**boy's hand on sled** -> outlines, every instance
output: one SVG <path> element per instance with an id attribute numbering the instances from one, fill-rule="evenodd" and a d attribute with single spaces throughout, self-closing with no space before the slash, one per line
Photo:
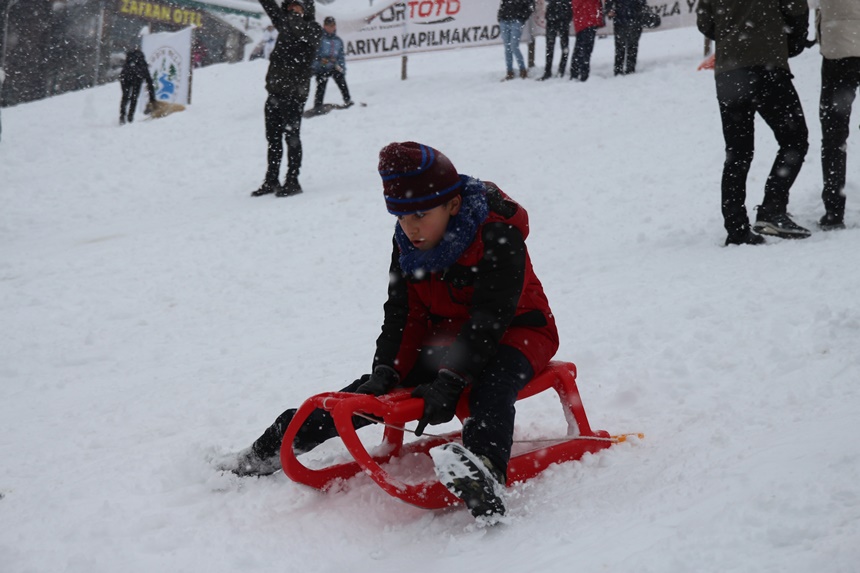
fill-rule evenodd
<path id="1" fill-rule="evenodd" d="M 448 370 L 441 370 L 438 374 L 436 379 L 432 383 L 419 385 L 412 393 L 412 397 L 419 397 L 424 399 L 424 407 L 422 416 L 415 431 L 415 436 L 421 436 L 426 426 L 440 424 L 450 421 L 454 417 L 459 399 L 466 385 L 466 381 L 458 375 Z"/>
<path id="2" fill-rule="evenodd" d="M 356 393 L 378 396 L 385 394 L 392 390 L 400 381 L 399 375 L 393 368 L 383 365 L 379 365 L 374 370 L 367 380 L 356 389 Z"/>

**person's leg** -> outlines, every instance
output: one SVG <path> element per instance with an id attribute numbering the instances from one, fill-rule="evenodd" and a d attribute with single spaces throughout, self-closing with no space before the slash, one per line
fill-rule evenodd
<path id="1" fill-rule="evenodd" d="M 307 418 L 297 433 L 293 443 L 294 451 L 298 454 L 309 452 L 324 442 L 338 435 L 331 414 L 323 409 L 315 409 Z M 252 445 L 253 451 L 262 459 L 273 457 L 279 453 L 286 430 L 296 413 L 297 408 L 291 408 L 282 413 L 263 433 Z M 340 391 L 344 392 L 354 392 L 367 378 L 361 378 L 353 382 Z M 356 429 L 366 426 L 373 423 L 365 418 L 354 417 L 353 422 Z"/>
<path id="2" fill-rule="evenodd" d="M 506 70 L 508 77 L 513 77 L 513 63 L 512 40 L 513 26 L 514 22 L 504 20 L 499 22 L 501 36 L 504 48 Z"/>
<path id="3" fill-rule="evenodd" d="M 553 66 L 555 41 L 557 34 L 554 25 L 548 25 L 545 38 L 546 42 L 545 59 L 545 70 L 542 79 L 548 79 L 552 77 L 552 72 Z"/>
<path id="4" fill-rule="evenodd" d="M 581 38 L 582 32 L 576 34 L 571 60 L 570 79 L 580 79 L 582 72 L 582 53 L 583 49 L 582 36 Z"/>
<path id="5" fill-rule="evenodd" d="M 638 48 L 642 32 L 642 28 L 637 26 L 630 29 L 626 44 L 627 48 L 626 55 L 626 61 L 625 74 L 631 74 L 635 72 L 638 56 Z"/>
<path id="6" fill-rule="evenodd" d="M 801 169 L 808 147 L 808 132 L 802 107 L 797 93 L 792 82 L 792 75 L 786 70 L 773 70 L 764 72 L 760 97 L 756 98 L 756 110 L 772 130 L 780 147 L 765 185 L 765 191 L 761 209 L 774 214 L 785 213 L 789 199 L 789 192 Z"/>
<path id="7" fill-rule="evenodd" d="M 278 98 L 270 94 L 266 101 L 264 110 L 265 122 L 265 130 L 268 148 L 267 159 L 268 166 L 266 174 L 265 183 L 277 187 L 280 169 L 283 153 L 283 140 L 285 125 L 285 121 L 281 109 L 281 103 Z"/>
<path id="8" fill-rule="evenodd" d="M 847 158 L 846 143 L 849 136 L 850 114 L 860 78 L 860 58 L 850 58 L 835 60 L 823 58 L 821 72 L 821 90 L 819 112 L 822 135 L 821 157 L 823 181 L 822 199 L 827 214 L 831 215 L 833 221 L 841 222 L 844 217 L 845 199 L 844 190 L 846 179 Z"/>
<path id="9" fill-rule="evenodd" d="M 558 33 L 561 49 L 561 57 L 558 71 L 558 75 L 562 78 L 565 74 L 568 60 L 569 46 L 570 24 L 567 22 L 560 26 Z"/>
<path id="10" fill-rule="evenodd" d="M 626 52 L 625 40 L 626 28 L 616 26 L 614 33 L 615 54 L 614 59 L 614 75 L 623 75 L 625 69 L 624 64 Z"/>
<path id="11" fill-rule="evenodd" d="M 528 360 L 522 353 L 511 347 L 502 345 L 489 362 L 478 380 L 473 383 L 469 400 L 470 416 L 464 423 L 462 436 L 464 447 L 474 454 L 486 458 L 499 473 L 505 476 L 512 449 L 515 413 L 515 404 L 518 392 L 532 379 L 534 373 Z"/>
<path id="12" fill-rule="evenodd" d="M 302 157 L 301 126 L 304 102 L 288 99 L 281 105 L 283 114 L 287 147 L 288 168 L 284 189 L 288 194 L 301 193 L 301 188 L 298 183 L 298 178 L 302 163 Z"/>
<path id="13" fill-rule="evenodd" d="M 739 239 L 749 234 L 749 220 L 745 204 L 746 192 L 746 181 L 754 153 L 754 120 L 755 110 L 753 99 L 757 89 L 758 79 L 756 74 L 745 68 L 717 74 L 715 80 L 726 153 L 722 176 L 721 191 L 721 205 L 725 228 L 730 239 Z"/>
<path id="14" fill-rule="evenodd" d="M 128 105 L 131 95 L 131 85 L 128 81 L 121 80 L 121 86 L 122 94 L 120 108 L 120 123 L 123 124 L 126 122 L 126 118 Z"/>
<path id="15" fill-rule="evenodd" d="M 582 41 L 582 46 L 580 56 L 580 71 L 579 76 L 581 81 L 586 81 L 590 74 L 590 61 L 594 46 L 596 34 L 596 28 L 591 27 L 581 31 L 577 36 L 577 44 L 580 44 L 580 36 Z"/>
<path id="16" fill-rule="evenodd" d="M 314 100 L 314 108 L 320 108 L 323 103 L 329 74 L 323 70 L 316 74 L 316 84 Z"/>
<path id="17" fill-rule="evenodd" d="M 141 88 L 141 84 L 139 80 L 136 80 L 131 86 L 131 91 L 129 101 L 129 108 L 127 114 L 127 120 L 129 123 L 133 122 L 134 116 L 136 110 L 137 104 L 138 99 Z"/>
<path id="18" fill-rule="evenodd" d="M 335 70 L 332 74 L 334 80 L 341 93 L 345 105 L 351 104 L 351 99 L 349 91 L 344 74 Z"/>
<path id="19" fill-rule="evenodd" d="M 337 435 L 333 420 L 330 414 L 324 410 L 317 409 L 307 419 L 298 432 L 294 441 L 294 448 L 297 453 L 307 452 Z M 403 382 L 403 387 L 412 387 L 433 381 L 438 373 L 440 363 L 445 354 L 446 349 L 438 347 L 424 347 L 420 352 L 415 366 Z M 291 408 L 282 413 L 275 421 L 254 443 L 252 447 L 259 457 L 264 459 L 274 456 L 280 451 L 283 437 L 297 410 L 296 408 Z M 341 392 L 354 392 L 368 377 L 362 377 L 343 388 Z M 357 429 L 372 423 L 364 418 L 354 418 L 353 422 Z"/>
<path id="20" fill-rule="evenodd" d="M 520 47 L 520 43 L 523 26 L 523 23 L 519 21 L 512 22 L 510 38 L 511 42 L 511 48 L 513 55 L 517 62 L 521 75 L 527 71 L 526 65 Z"/>

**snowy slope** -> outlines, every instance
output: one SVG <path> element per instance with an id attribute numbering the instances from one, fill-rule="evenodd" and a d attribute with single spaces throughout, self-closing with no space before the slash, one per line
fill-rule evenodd
<path id="1" fill-rule="evenodd" d="M 718 194 L 723 147 L 711 73 L 694 71 L 701 58 L 701 38 L 693 29 L 649 34 L 642 41 L 640 74 L 613 79 L 611 39 L 596 42 L 592 79 L 584 85 L 563 80 L 497 82 L 503 74 L 502 47 L 411 56 L 405 83 L 397 59 L 353 63 L 347 75 L 355 98 L 369 104 L 304 122 L 303 196 L 249 198 L 266 169 L 263 118 L 265 62 L 215 66 L 195 72 L 193 107 L 163 120 L 116 126 L 119 87 L 111 85 L 3 110 L 3 140 L 0 144 L 0 382 L 0 571 L 8 572 L 459 571 L 633 572 L 854 572 L 860 559 L 860 446 L 853 434 L 860 405 L 860 304 L 858 296 L 860 237 L 860 162 L 856 129 L 850 139 L 848 230 L 762 246 L 724 248 Z M 363 475 L 348 482 L 342 492 L 322 495 L 279 476 L 244 480 L 214 472 L 211 459 L 248 445 L 283 409 L 321 391 L 337 388 L 368 370 L 381 318 L 393 219 L 384 210 L 376 167 L 378 149 L 392 140 L 420 140 L 444 150 L 460 171 L 495 182 L 525 206 L 531 215 L 530 252 L 561 328 L 560 358 L 578 363 L 580 390 L 593 427 L 614 433 L 644 431 L 646 439 L 557 467 L 511 491 L 509 524 L 488 530 L 476 527 L 465 510 L 427 512 L 392 499 Z M 792 194 L 790 212 L 810 228 L 822 213 L 817 108 L 820 58 L 816 49 L 791 61 L 810 127 L 810 153 Z M 517 437 L 553 437 L 565 431 L 556 401 L 542 396 L 520 403 Z M 760 122 L 747 206 L 757 205 L 776 148 L 771 133 Z"/>

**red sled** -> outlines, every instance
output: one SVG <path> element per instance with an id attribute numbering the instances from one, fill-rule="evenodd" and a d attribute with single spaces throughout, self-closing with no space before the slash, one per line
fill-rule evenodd
<path id="1" fill-rule="evenodd" d="M 321 393 L 308 399 L 300 407 L 286 430 L 280 454 L 283 471 L 291 480 L 322 490 L 328 489 L 336 480 L 348 479 L 363 471 L 390 495 L 422 508 L 437 509 L 462 502 L 435 479 L 415 484 L 404 483 L 388 473 L 382 466 L 394 458 L 418 453 L 429 455 L 429 449 L 461 438 L 459 431 L 403 444 L 405 424 L 419 419 L 423 411 L 423 399 L 411 397 L 409 391 L 404 389 L 380 397 L 340 392 Z M 552 387 L 560 399 L 568 427 L 567 436 L 553 443 L 512 456 L 508 466 L 507 485 L 527 480 L 537 475 L 552 464 L 577 460 L 587 453 L 594 453 L 609 447 L 617 441 L 604 430 L 591 431 L 576 384 L 576 368 L 573 363 L 553 361 L 518 394 L 518 400 L 526 399 Z M 317 407 L 330 412 L 339 435 L 354 461 L 312 470 L 296 458 L 292 444 L 300 427 Z M 372 456 L 359 439 L 352 421 L 355 415 L 371 416 L 383 420 L 385 427 L 382 442 Z M 468 417 L 468 394 L 464 393 L 458 404 L 457 417 L 462 421 Z"/>

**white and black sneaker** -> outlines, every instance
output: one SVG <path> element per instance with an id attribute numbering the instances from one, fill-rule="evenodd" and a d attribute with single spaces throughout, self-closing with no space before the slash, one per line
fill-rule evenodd
<path id="1" fill-rule="evenodd" d="M 471 513 L 477 519 L 492 523 L 505 514 L 503 476 L 495 470 L 489 461 L 470 452 L 460 444 L 450 443 L 429 450 L 434 463 L 435 473 L 442 484 L 457 497 L 463 500 Z"/>
<path id="2" fill-rule="evenodd" d="M 755 224 L 753 230 L 757 233 L 764 235 L 769 235 L 789 239 L 801 239 L 809 237 L 812 233 L 807 229 L 802 227 L 793 222 L 786 213 L 773 213 L 765 210 L 759 207 Z"/>
<path id="3" fill-rule="evenodd" d="M 235 474 L 240 477 L 253 476 L 265 476 L 273 474 L 282 469 L 279 454 L 269 457 L 262 457 L 251 446 L 235 454 L 231 454 L 216 464 L 219 471 L 228 471 Z"/>

